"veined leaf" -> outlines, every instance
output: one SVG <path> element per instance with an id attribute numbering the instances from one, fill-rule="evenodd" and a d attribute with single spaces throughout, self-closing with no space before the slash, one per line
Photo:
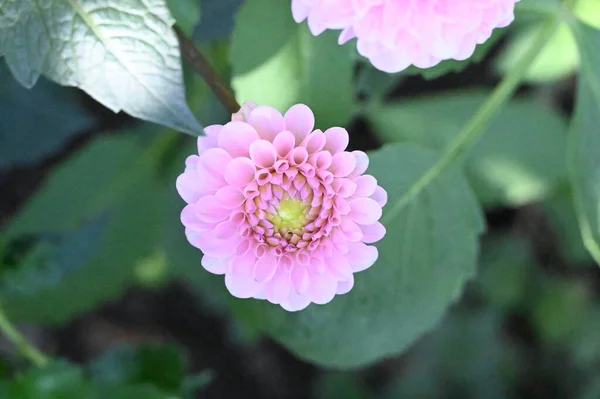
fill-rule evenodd
<path id="1" fill-rule="evenodd" d="M 186 105 L 184 91 L 179 48 L 177 38 L 171 28 L 173 21 L 164 0 L 51 0 L 42 2 L 35 0 L 0 0 L 0 56 L 4 55 L 8 66 L 17 80 L 28 88 L 33 86 L 41 74 L 63 85 L 80 87 L 101 103 L 116 112 L 122 110 L 136 117 L 175 128 L 193 134 L 200 134 L 202 130 Z"/>

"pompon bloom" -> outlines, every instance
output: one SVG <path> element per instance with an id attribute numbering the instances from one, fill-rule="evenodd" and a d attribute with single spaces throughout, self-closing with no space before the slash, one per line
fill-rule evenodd
<path id="1" fill-rule="evenodd" d="M 345 152 L 349 139 L 346 130 L 336 126 L 325 131 L 314 130 L 314 115 L 307 106 L 299 104 L 292 107 L 282 116 L 275 108 L 246 103 L 227 125 L 213 125 L 205 128 L 206 136 L 198 138 L 198 154 L 187 157 L 185 171 L 177 179 L 177 190 L 188 205 L 182 211 L 181 218 L 189 242 L 203 252 L 202 266 L 211 273 L 225 275 L 226 288 L 236 297 L 265 299 L 290 311 L 301 310 L 311 303 L 326 304 L 337 294 L 346 294 L 354 284 L 354 274 L 369 267 L 377 260 L 378 252 L 374 246 L 365 245 L 380 240 L 385 234 L 385 227 L 378 222 L 388 196 L 372 176 L 363 174 L 368 167 L 368 156 L 362 151 Z"/>
<path id="2" fill-rule="evenodd" d="M 297 23 L 307 19 L 309 28 L 314 35 L 318 35 L 327 29 L 340 29 L 339 43 L 342 44 L 356 36 L 358 52 L 369 59 L 376 68 L 386 72 L 399 72 L 411 65 L 421 68 L 429 68 L 446 59 L 464 60 L 472 56 L 476 46 L 489 39 L 494 28 L 506 27 L 514 20 L 514 5 L 520 0 L 292 0 L 292 14 Z"/>

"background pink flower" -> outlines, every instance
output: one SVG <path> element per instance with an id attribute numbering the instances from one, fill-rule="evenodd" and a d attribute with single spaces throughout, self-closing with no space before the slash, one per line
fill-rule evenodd
<path id="1" fill-rule="evenodd" d="M 181 216 L 189 242 L 204 252 L 202 264 L 211 273 L 224 274 L 227 288 L 236 297 L 265 299 L 290 311 L 301 310 L 311 303 L 324 304 L 332 300 L 335 295 L 347 293 L 355 283 L 353 273 L 369 268 L 378 257 L 377 248 L 367 245 L 381 239 L 385 233 L 385 227 L 378 221 L 388 196 L 373 176 L 363 174 L 368 166 L 368 156 L 362 151 L 345 152 L 349 139 L 344 128 L 334 127 L 324 131 L 314 129 L 314 115 L 307 106 L 299 104 L 292 107 L 282 116 L 275 108 L 246 103 L 227 125 L 214 125 L 206 128 L 206 136 L 198 138 L 198 154 L 187 158 L 185 172 L 177 178 L 177 190 L 188 204 L 183 210 Z"/>
<path id="2" fill-rule="evenodd" d="M 397 72 L 403 70 L 412 64 L 420 68 L 429 68 L 446 59 L 464 60 L 471 57 L 477 44 L 483 43 L 491 36 L 493 29 L 509 25 L 514 18 L 514 4 L 520 0 L 292 0 L 292 10 L 294 18 L 299 23 L 307 18 L 309 28 L 314 35 L 318 35 L 327 29 L 342 29 L 339 39 L 340 45 L 357 36 L 357 47 L 360 54 L 368 58 L 376 68 L 386 72 Z"/>

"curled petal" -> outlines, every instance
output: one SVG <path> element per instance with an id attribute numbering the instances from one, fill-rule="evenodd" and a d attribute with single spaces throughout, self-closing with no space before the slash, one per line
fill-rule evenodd
<path id="1" fill-rule="evenodd" d="M 372 199 L 368 198 L 358 198 L 350 201 L 350 212 L 348 216 L 357 223 L 365 225 L 372 224 L 379 220 L 382 214 L 382 210 L 380 205 Z"/>
<path id="2" fill-rule="evenodd" d="M 340 127 L 332 127 L 334 128 L 327 129 L 324 133 L 326 137 L 326 143 L 324 147 L 325 150 L 335 154 L 345 150 L 348 145 L 349 141 L 349 137 L 347 131 Z"/>
<path id="3" fill-rule="evenodd" d="M 298 145 L 311 133 L 314 127 L 315 120 L 314 115 L 308 106 L 301 104 L 297 104 L 293 106 L 286 112 L 284 117 L 286 129 L 287 130 L 293 133 L 296 139 L 295 144 Z"/>
<path id="4" fill-rule="evenodd" d="M 262 139 L 270 141 L 273 141 L 277 134 L 284 130 L 285 130 L 285 124 L 283 116 L 275 108 L 268 106 L 260 106 L 251 111 L 248 117 L 247 122 L 254 127 L 257 132 Z"/>
<path id="5" fill-rule="evenodd" d="M 268 168 L 272 167 L 277 159 L 277 154 L 273 145 L 270 141 L 264 140 L 260 140 L 253 142 L 250 146 L 250 157 L 257 166 L 261 168 Z"/>
<path id="6" fill-rule="evenodd" d="M 228 266 L 231 260 L 227 258 L 214 258 L 207 256 L 202 257 L 201 265 L 208 271 L 213 274 L 222 275 L 226 273 Z"/>
<path id="7" fill-rule="evenodd" d="M 230 186 L 225 186 L 218 190 L 215 194 L 216 199 L 218 200 L 221 205 L 228 209 L 233 209 L 237 208 L 242 205 L 245 200 L 243 193 L 238 189 L 234 187 Z"/>
<path id="8" fill-rule="evenodd" d="M 370 267 L 374 264 L 378 257 L 378 251 L 376 247 L 372 246 L 368 246 L 362 243 L 355 243 L 349 247 L 349 251 L 347 257 L 351 265 L 353 272 L 359 272 L 365 270 Z"/>
<path id="9" fill-rule="evenodd" d="M 295 137 L 291 132 L 287 131 L 283 131 L 274 138 L 273 145 L 278 155 L 283 158 L 287 156 L 291 152 L 295 145 Z"/>
<path id="10" fill-rule="evenodd" d="M 233 157 L 245 157 L 249 156 L 249 148 L 251 143 L 261 138 L 253 127 L 249 124 L 244 122 L 234 121 L 226 124 L 219 133 L 218 140 L 218 145 L 229 153 Z"/>
<path id="11" fill-rule="evenodd" d="M 225 169 L 225 179 L 227 182 L 229 184 L 236 187 L 243 187 L 245 186 L 254 180 L 255 176 L 256 169 L 253 162 L 249 159 L 244 157 L 239 157 L 241 158 L 236 158 L 229 163 Z"/>
<path id="12" fill-rule="evenodd" d="M 225 283 L 227 288 L 231 294 L 239 298 L 249 298 L 253 297 L 259 293 L 263 286 L 263 285 L 255 281 L 253 277 L 253 271 L 255 263 L 255 256 L 241 255 L 243 256 L 236 256 L 232 259 L 230 269 L 225 276 Z"/>
<path id="13" fill-rule="evenodd" d="M 372 243 L 376 242 L 380 240 L 384 237 L 386 233 L 386 228 L 379 222 L 368 225 L 359 225 L 363 235 L 362 240 L 366 243 Z"/>
<path id="14" fill-rule="evenodd" d="M 377 186 L 374 193 L 370 197 L 377 202 L 382 208 L 386 205 L 388 198 L 387 193 L 382 187 L 378 186 Z"/>
<path id="15" fill-rule="evenodd" d="M 354 169 L 356 160 L 350 153 L 346 152 L 341 152 L 334 155 L 332 159 L 332 163 L 329 169 L 329 171 L 337 177 L 345 177 L 349 175 Z"/>

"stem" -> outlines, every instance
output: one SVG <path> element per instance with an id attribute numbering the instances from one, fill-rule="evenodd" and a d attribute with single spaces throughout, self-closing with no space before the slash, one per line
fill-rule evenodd
<path id="1" fill-rule="evenodd" d="M 468 149 L 472 146 L 484 131 L 488 122 L 513 95 L 530 66 L 541 51 L 547 41 L 558 25 L 556 18 L 554 17 L 543 25 L 532 45 L 503 80 L 496 88 L 474 115 L 454 138 L 445 148 L 440 159 L 422 175 L 386 214 L 381 222 L 385 224 L 395 217 L 411 199 L 417 195 L 434 180 L 451 164 Z"/>
<path id="2" fill-rule="evenodd" d="M 192 41 L 186 37 L 184 33 L 176 24 L 174 28 L 179 40 L 182 55 L 185 60 L 194 70 L 198 74 L 202 77 L 222 104 L 230 113 L 237 113 L 241 108 L 231 91 L 223 81 L 218 73 L 212 67 L 208 61 L 196 47 Z"/>
<path id="3" fill-rule="evenodd" d="M 21 355 L 30 360 L 35 366 L 41 367 L 45 365 L 48 361 L 47 357 L 43 354 L 23 337 L 23 336 L 12 324 L 6 317 L 3 310 L 0 307 L 0 329 L 4 334 L 17 348 Z"/>

